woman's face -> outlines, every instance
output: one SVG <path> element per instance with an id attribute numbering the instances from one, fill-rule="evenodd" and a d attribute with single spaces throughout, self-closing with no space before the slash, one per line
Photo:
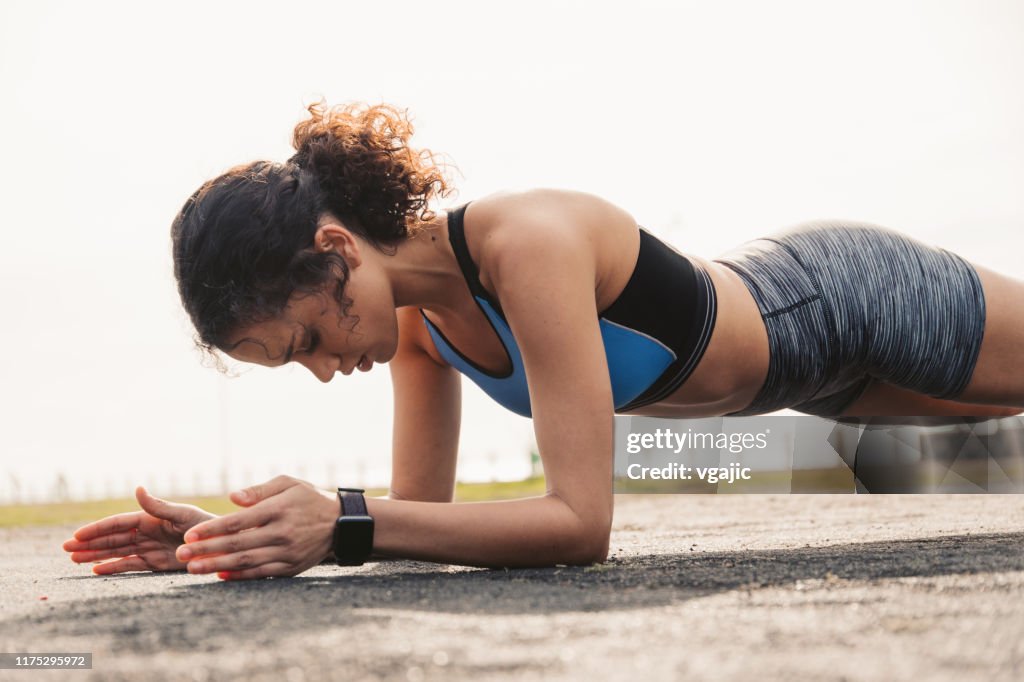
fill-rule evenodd
<path id="1" fill-rule="evenodd" d="M 227 354 L 236 360 L 275 367 L 294 362 L 301 364 L 323 382 L 329 382 L 338 371 L 348 376 L 356 369 L 368 371 L 374 362 L 389 362 L 397 350 L 398 330 L 393 295 L 385 273 L 377 257 L 364 258 L 368 246 L 360 242 L 351 250 L 350 245 L 337 249 L 345 258 L 350 270 L 344 293 L 352 302 L 343 316 L 339 302 L 328 292 L 334 287 L 333 282 L 317 294 L 294 294 L 280 317 L 242 330 L 229 338 L 229 344 L 238 344 Z"/>

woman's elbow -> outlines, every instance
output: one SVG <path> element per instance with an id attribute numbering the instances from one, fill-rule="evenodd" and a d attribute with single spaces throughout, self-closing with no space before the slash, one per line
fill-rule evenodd
<path id="1" fill-rule="evenodd" d="M 605 562 L 608 558 L 613 514 L 610 506 L 596 510 L 592 508 L 574 510 L 559 496 L 550 492 L 549 497 L 557 499 L 564 503 L 571 516 L 571 522 L 563 527 L 565 532 L 561 546 L 562 551 L 556 552 L 560 559 L 557 563 L 569 565 L 588 565 Z"/>
<path id="2" fill-rule="evenodd" d="M 610 534 L 606 534 L 603 539 L 598 544 L 588 563 L 593 564 L 604 563 L 607 559 L 609 554 Z"/>
<path id="3" fill-rule="evenodd" d="M 604 563 L 608 558 L 610 543 L 610 526 L 603 526 L 583 534 L 577 543 L 570 563 L 580 565 L 589 565 L 597 563 Z"/>

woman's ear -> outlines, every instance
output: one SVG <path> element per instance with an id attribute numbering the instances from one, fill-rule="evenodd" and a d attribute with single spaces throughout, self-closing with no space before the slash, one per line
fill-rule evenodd
<path id="1" fill-rule="evenodd" d="M 349 229 L 335 222 L 324 222 L 318 228 L 314 236 L 314 249 L 318 252 L 324 252 L 335 251 L 341 255 L 351 267 L 357 267 L 361 262 L 360 243 Z"/>

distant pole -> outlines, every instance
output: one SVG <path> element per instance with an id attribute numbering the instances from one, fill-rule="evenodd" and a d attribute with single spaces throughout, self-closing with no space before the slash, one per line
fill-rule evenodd
<path id="1" fill-rule="evenodd" d="M 63 473 L 59 473 L 54 488 L 54 499 L 58 502 L 68 502 L 70 497 L 67 480 Z M 89 498 L 89 494 L 87 494 L 85 498 Z"/>
<path id="2" fill-rule="evenodd" d="M 542 461 L 538 452 L 532 448 L 530 450 L 530 465 L 531 477 L 538 477 L 543 475 L 543 470 Z"/>
<path id="3" fill-rule="evenodd" d="M 8 471 L 8 478 L 10 485 L 11 494 L 10 501 L 13 504 L 22 504 L 22 489 L 20 481 L 13 471 Z"/>

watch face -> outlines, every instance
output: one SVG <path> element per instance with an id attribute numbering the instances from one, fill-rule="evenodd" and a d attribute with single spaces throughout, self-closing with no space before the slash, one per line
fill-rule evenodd
<path id="1" fill-rule="evenodd" d="M 360 565 L 372 554 L 374 523 L 373 518 L 368 516 L 343 516 L 337 519 L 333 540 L 333 552 L 338 563 L 342 565 Z"/>

